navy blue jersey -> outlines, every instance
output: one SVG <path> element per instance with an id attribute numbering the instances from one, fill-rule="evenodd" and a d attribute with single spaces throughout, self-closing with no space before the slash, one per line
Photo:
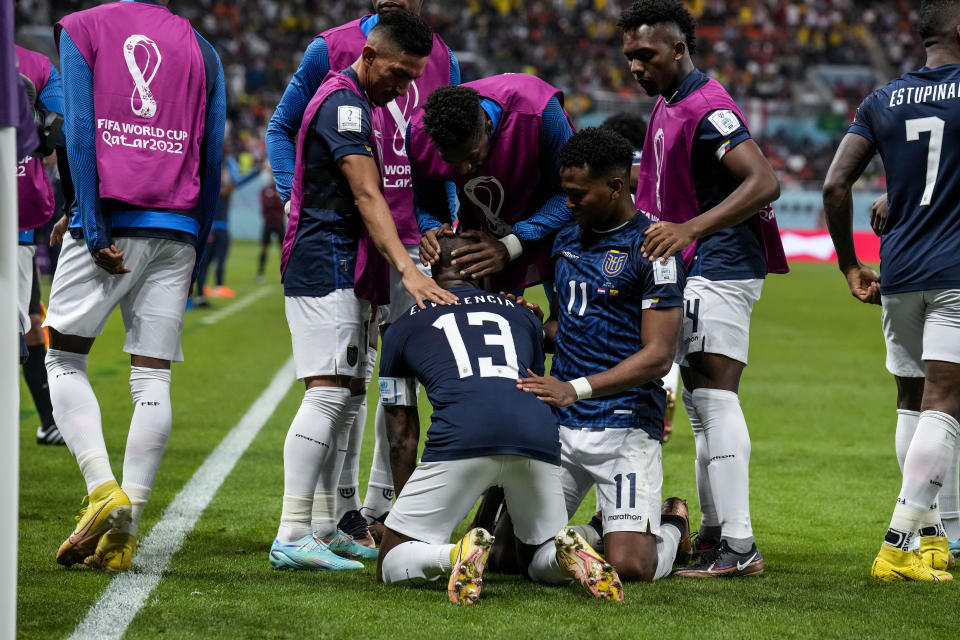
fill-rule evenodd
<path id="1" fill-rule="evenodd" d="M 643 234 L 651 222 L 641 215 L 636 215 L 631 221 L 613 231 L 601 233 L 583 231 L 577 224 L 570 224 L 558 234 L 554 247 L 556 302 L 559 312 L 559 324 L 551 375 L 566 381 L 608 370 L 642 349 L 641 318 L 644 310 L 682 306 L 686 276 L 681 261 L 673 257 L 665 263 L 652 263 L 642 255 Z M 560 425 L 572 428 L 640 428 L 657 440 L 661 439 L 665 407 L 665 393 L 660 382 L 656 380 L 618 394 L 576 401 L 572 406 L 555 410 Z"/>
<path id="2" fill-rule="evenodd" d="M 881 291 L 885 294 L 923 290 L 960 288 L 960 117 L 956 114 L 960 103 L 960 65 L 951 64 L 904 74 L 869 96 L 863 101 L 849 130 L 872 141 L 882 157 L 887 177 L 889 213 L 881 240 Z"/>
<path id="3" fill-rule="evenodd" d="M 365 100 L 351 91 L 343 90 L 333 93 L 325 100 L 315 115 L 305 140 L 304 159 L 305 166 L 304 187 L 300 221 L 288 264 L 283 276 L 285 295 L 322 297 L 337 289 L 353 288 L 359 238 L 362 231 L 362 220 L 351 189 L 337 162 L 348 155 L 373 156 L 369 143 L 372 127 L 371 109 Z M 340 115 L 345 108 L 358 115 L 359 126 L 341 126 Z M 357 75 L 349 68 L 341 73 Z"/>
<path id="4" fill-rule="evenodd" d="M 529 310 L 516 305 L 507 298 L 470 287 L 460 287 L 450 290 L 460 298 L 456 305 L 441 306 L 429 304 L 425 311 L 414 306 L 388 329 L 383 338 L 380 369 L 380 378 L 415 378 L 423 384 L 434 410 L 422 459 L 427 462 L 506 454 L 527 457 L 560 465 L 560 446 L 557 425 L 550 408 L 532 394 L 516 389 L 516 381 L 528 368 L 540 375 L 544 373 L 543 331 L 540 322 Z"/>
<path id="5" fill-rule="evenodd" d="M 752 137 L 745 125 L 733 111 L 718 110 L 708 113 L 698 125 L 691 150 L 691 172 L 700 212 L 706 212 L 727 198 L 740 184 L 721 163 L 724 155 Z M 751 221 L 747 220 L 716 232 L 700 240 L 689 275 L 701 276 L 710 280 L 739 280 L 765 278 L 767 268 L 764 246 Z M 675 102 L 681 100 L 703 86 L 708 80 L 708 76 L 698 69 L 691 72 L 668 102 Z"/>

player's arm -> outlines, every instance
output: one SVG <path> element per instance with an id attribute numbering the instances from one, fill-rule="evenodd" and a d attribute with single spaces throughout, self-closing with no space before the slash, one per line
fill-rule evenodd
<path id="1" fill-rule="evenodd" d="M 745 221 L 780 197 L 780 184 L 772 167 L 736 115 L 729 111 L 717 111 L 705 118 L 698 128 L 696 145 L 710 145 L 726 171 L 739 183 L 738 187 L 716 206 L 684 223 L 657 222 L 648 228 L 643 246 L 643 252 L 651 261 L 672 255 L 684 249 L 696 240 Z M 727 118 L 734 119 L 727 129 L 726 119 L 713 120 L 717 114 L 727 114 Z"/>
<path id="2" fill-rule="evenodd" d="M 419 254 L 421 263 L 425 265 L 433 264 L 440 258 L 440 248 L 437 240 L 439 236 L 451 234 L 455 212 L 456 194 L 456 185 L 451 182 L 445 182 L 427 178 L 419 174 L 411 163 L 411 184 L 414 200 L 414 209 L 421 238 Z M 410 151 L 412 126 L 408 124 L 405 139 L 407 158 L 413 157 Z M 459 68 L 457 68 L 457 79 L 459 79 Z M 453 73 L 451 69 L 451 82 L 453 79 Z"/>
<path id="3" fill-rule="evenodd" d="M 67 139 L 67 153 L 77 200 L 79 217 L 86 243 L 97 265 L 112 274 L 129 273 L 123 263 L 123 253 L 113 244 L 108 225 L 101 211 L 99 193 L 99 179 L 96 158 L 95 131 L 93 99 L 93 77 L 91 69 L 65 29 L 60 32 L 60 52 L 65 91 L 64 100 L 65 129 L 70 133 Z"/>
<path id="4" fill-rule="evenodd" d="M 534 393 L 542 401 L 556 407 L 566 407 L 581 399 L 611 395 L 622 392 L 662 377 L 668 373 L 672 366 L 682 321 L 681 307 L 648 309 L 642 311 L 641 328 L 642 349 L 609 369 L 589 376 L 570 381 L 561 381 L 551 376 L 538 376 L 528 370 L 530 377 L 518 380 L 518 389 Z"/>
<path id="5" fill-rule="evenodd" d="M 315 38 L 307 48 L 298 69 L 292 78 L 271 118 L 266 131 L 265 142 L 278 193 L 285 202 L 290 200 L 296 154 L 296 138 L 307 106 L 329 70 L 329 61 L 325 38 Z"/>
<path id="6" fill-rule="evenodd" d="M 417 405 L 416 380 L 412 377 L 403 355 L 405 341 L 401 335 L 399 327 L 392 327 L 383 335 L 378 382 L 380 394 L 380 403 L 384 410 L 395 493 L 399 494 L 415 468 L 420 432 Z"/>
<path id="7" fill-rule="evenodd" d="M 838 265 L 847 280 L 852 295 L 865 303 L 880 304 L 880 290 L 878 276 L 874 270 L 862 264 L 856 254 L 853 236 L 853 206 L 852 189 L 854 184 L 860 177 L 877 150 L 872 141 L 860 133 L 848 132 L 842 140 L 827 173 L 822 193 L 826 223 L 836 250 Z"/>
<path id="8" fill-rule="evenodd" d="M 453 255 L 458 256 L 453 265 L 463 266 L 463 276 L 479 278 L 498 273 L 504 269 L 510 261 L 517 259 L 531 245 L 544 240 L 564 226 L 572 219 L 572 214 L 566 205 L 566 198 L 560 186 L 559 150 L 574 133 L 558 98 L 552 97 L 542 113 L 542 122 L 540 162 L 543 178 L 551 187 L 551 195 L 543 205 L 526 219 L 513 224 L 512 233 L 500 239 L 479 231 L 464 232 L 460 235 L 476 242 L 456 250 Z"/>
<path id="9" fill-rule="evenodd" d="M 57 164 L 60 177 L 61 187 L 64 197 L 64 213 L 69 213 L 75 198 L 75 193 L 67 157 L 66 140 L 66 123 L 64 123 L 63 134 L 57 144 Z M 65 114 L 63 81 L 62 76 L 55 66 L 51 63 L 48 81 L 38 97 L 45 107 L 50 110 L 61 114 Z"/>
<path id="10" fill-rule="evenodd" d="M 195 245 L 197 257 L 193 273 L 193 281 L 197 279 L 200 269 L 202 253 L 207 249 L 207 240 L 212 227 L 220 195 L 223 146 L 226 117 L 225 79 L 221 61 L 214 48 L 197 33 L 198 43 L 203 49 L 205 64 L 212 68 L 215 61 L 216 75 L 206 108 L 203 141 L 201 145 L 202 156 L 200 202 L 203 213 L 203 219 Z"/>

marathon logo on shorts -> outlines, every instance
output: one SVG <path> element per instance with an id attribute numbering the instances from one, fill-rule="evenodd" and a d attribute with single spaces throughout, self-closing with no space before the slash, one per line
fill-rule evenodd
<path id="1" fill-rule="evenodd" d="M 359 357 L 359 348 L 355 345 L 349 345 L 346 352 L 348 365 L 352 367 L 357 365 Z"/>
<path id="2" fill-rule="evenodd" d="M 628 253 L 616 250 L 608 250 L 603 258 L 602 265 L 602 274 L 608 278 L 613 278 L 621 274 L 626 266 Z"/>

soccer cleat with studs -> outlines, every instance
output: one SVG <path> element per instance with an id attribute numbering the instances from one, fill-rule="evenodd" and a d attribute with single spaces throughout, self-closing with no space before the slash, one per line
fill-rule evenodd
<path id="1" fill-rule="evenodd" d="M 918 551 L 904 551 L 883 542 L 880 550 L 871 567 L 871 577 L 879 581 L 892 582 L 904 581 L 935 582 L 952 581 L 952 575 L 945 571 L 940 571 L 926 566 Z"/>
<path id="2" fill-rule="evenodd" d="M 603 559 L 574 528 L 565 527 L 554 538 L 558 563 L 586 592 L 598 599 L 617 601 L 622 601 L 624 596 L 622 583 L 614 567 Z"/>
<path id="3" fill-rule="evenodd" d="M 366 521 L 358 510 L 346 512 L 338 524 L 335 534 L 331 540 L 327 541 L 330 550 L 340 556 L 361 559 L 374 559 L 378 557 L 378 551 L 368 528 Z"/>
<path id="4" fill-rule="evenodd" d="M 61 545 L 57 552 L 56 558 L 58 563 L 65 566 L 70 566 L 84 561 L 86 557 L 94 554 L 100 539 L 111 528 L 121 528 L 130 522 L 132 514 L 132 507 L 129 499 L 115 481 L 111 480 L 96 487 L 84 500 L 87 504 L 81 508 L 79 515 L 75 517 L 77 524 L 74 531 Z"/>
<path id="5" fill-rule="evenodd" d="M 475 528 L 467 532 L 451 551 L 452 568 L 448 584 L 448 596 L 451 602 L 455 604 L 470 605 L 475 604 L 479 597 L 483 584 L 482 577 L 494 538 L 489 532 L 481 528 Z"/>
<path id="6" fill-rule="evenodd" d="M 96 550 L 92 556 L 88 556 L 84 561 L 85 565 L 92 568 L 102 569 L 112 572 L 124 572 L 130 570 L 132 558 L 136 548 L 137 540 L 136 536 L 119 529 L 111 529 L 100 538 Z"/>
<path id="7" fill-rule="evenodd" d="M 940 571 L 945 571 L 951 568 L 955 561 L 950 551 L 949 541 L 946 537 L 938 536 L 919 536 L 918 551 L 921 557 L 923 564 L 929 568 Z"/>
<path id="8" fill-rule="evenodd" d="M 755 544 L 747 553 L 739 553 L 730 548 L 726 541 L 722 540 L 718 546 L 712 550 L 703 554 L 694 564 L 674 570 L 673 575 L 678 577 L 693 578 L 742 577 L 762 575 L 764 569 L 764 561 Z"/>

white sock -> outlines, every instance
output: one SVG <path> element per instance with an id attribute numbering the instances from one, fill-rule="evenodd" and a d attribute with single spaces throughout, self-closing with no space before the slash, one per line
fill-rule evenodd
<path id="1" fill-rule="evenodd" d="M 706 436 L 699 413 L 694 401 L 692 392 L 686 388 L 682 392 L 682 399 L 690 420 L 695 442 L 695 474 L 701 515 L 700 532 L 704 535 L 715 533 L 718 539 L 720 533 L 720 524 L 713 498 L 708 469 L 710 456 Z"/>
<path id="2" fill-rule="evenodd" d="M 282 502 L 282 512 L 276 540 L 284 544 L 290 544 L 311 533 L 310 521 L 311 517 L 311 508 L 314 498 L 304 498 L 284 495 Z"/>
<path id="3" fill-rule="evenodd" d="M 671 574 L 676 556 L 681 535 L 680 531 L 675 525 L 671 524 L 661 523 L 657 548 L 658 564 L 653 580 L 657 580 Z"/>
<path id="4" fill-rule="evenodd" d="M 87 355 L 55 349 L 48 349 L 45 361 L 50 395 L 54 418 L 68 448 L 78 460 L 89 492 L 104 482 L 115 479 L 111 469 L 103 437 L 99 405 L 87 375 Z"/>
<path id="5" fill-rule="evenodd" d="M 951 541 L 960 538 L 960 446 L 956 446 L 952 465 L 945 476 L 938 500 L 942 522 L 947 536 Z"/>
<path id="6" fill-rule="evenodd" d="M 436 545 L 418 541 L 410 541 L 398 545 L 389 551 L 383 559 L 381 567 L 384 584 L 406 583 L 412 585 L 416 585 L 434 581 L 447 574 L 451 571 L 450 551 L 455 546 L 451 544 L 444 544 Z"/>
<path id="7" fill-rule="evenodd" d="M 367 417 L 367 408 L 366 397 L 364 394 L 357 409 L 356 416 L 351 426 L 345 433 L 339 448 L 344 450 L 339 474 L 338 489 L 335 499 L 334 513 L 337 520 L 349 511 L 359 510 L 361 506 L 358 493 L 359 475 L 359 462 L 363 439 L 364 429 Z"/>
<path id="8" fill-rule="evenodd" d="M 87 493 L 91 494 L 95 488 L 104 483 L 115 479 L 111 469 L 108 454 L 105 449 L 90 449 L 77 455 L 76 458 L 87 487 Z"/>
<path id="9" fill-rule="evenodd" d="M 130 500 L 132 507 L 132 516 L 129 524 L 123 529 L 128 533 L 136 535 L 138 530 L 139 521 L 143 513 L 152 490 L 151 487 L 129 482 L 125 477 L 121 488 Z"/>
<path id="10" fill-rule="evenodd" d="M 954 459 L 957 440 L 960 435 L 960 424 L 952 417 L 939 411 L 923 411 L 920 416 L 919 423 L 904 461 L 903 484 L 885 541 L 894 546 L 902 548 L 919 528 L 932 520 L 931 511 L 935 509 L 937 496 Z"/>
<path id="11" fill-rule="evenodd" d="M 152 488 L 172 428 L 172 413 L 170 395 L 171 373 L 170 369 L 157 369 L 141 367 L 132 367 L 130 377 L 130 386 L 134 409 L 127 440 L 123 470 L 123 482 Z"/>
<path id="12" fill-rule="evenodd" d="M 337 387 L 313 387 L 306 390 L 300 407 L 288 431 L 284 447 L 284 497 L 280 531 L 277 538 L 284 542 L 292 541 L 311 533 L 311 512 L 315 492 L 332 495 L 334 487 L 337 457 L 336 447 L 339 431 L 342 425 L 341 418 L 349 403 L 350 393 L 348 389 Z"/>
<path id="13" fill-rule="evenodd" d="M 901 409 L 897 409 L 898 414 L 896 428 L 895 439 L 896 453 L 899 466 L 902 473 L 905 458 L 911 442 L 916 431 L 920 416 L 920 412 L 916 411 Z"/>
<path id="14" fill-rule="evenodd" d="M 378 401 L 375 413 L 375 444 L 367 490 L 361 511 L 369 523 L 379 516 L 390 510 L 394 494 L 392 474 L 390 462 L 389 445 L 386 434 L 386 423 L 383 409 Z"/>
<path id="15" fill-rule="evenodd" d="M 335 533 L 340 514 L 336 511 L 336 497 L 338 493 L 334 489 L 335 479 L 339 476 L 344 460 L 344 449 L 351 430 L 355 422 L 358 411 L 364 399 L 364 395 L 349 396 L 337 419 L 335 427 L 336 437 L 335 456 L 331 459 L 332 472 L 328 479 L 326 471 L 320 475 L 315 490 L 311 524 L 314 535 L 320 539 L 327 540 L 333 537 Z"/>
<path id="16" fill-rule="evenodd" d="M 563 585 L 572 581 L 571 576 L 561 568 L 557 559 L 557 551 L 553 538 L 540 546 L 534 554 L 527 571 L 530 578 L 535 582 L 550 585 Z"/>
<path id="17" fill-rule="evenodd" d="M 710 457 L 708 469 L 713 498 L 722 530 L 722 536 L 729 544 L 731 540 L 742 541 L 749 546 L 754 542 L 749 509 L 749 478 L 750 438 L 737 394 L 730 391 L 701 388 L 694 390 L 692 396 L 704 429 Z"/>

